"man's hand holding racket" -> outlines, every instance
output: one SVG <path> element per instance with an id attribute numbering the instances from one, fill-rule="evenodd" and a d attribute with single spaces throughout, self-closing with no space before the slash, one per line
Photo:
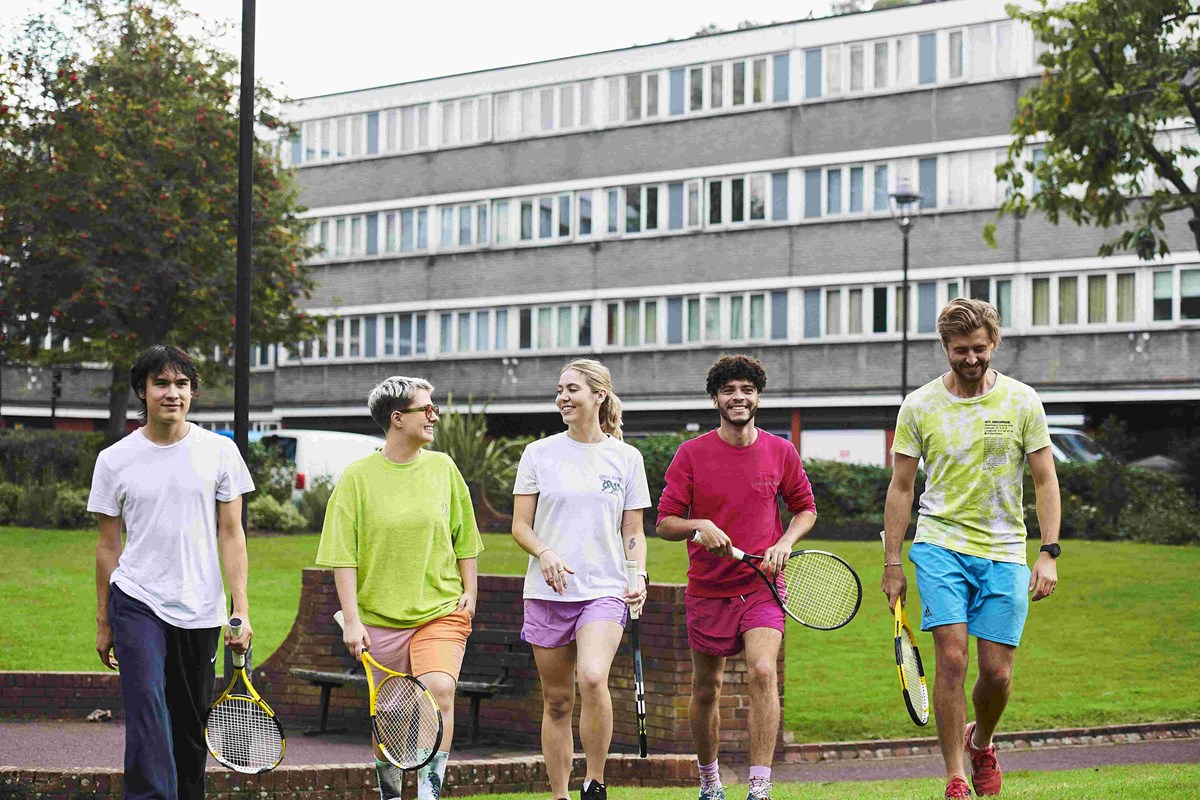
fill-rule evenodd
<path id="1" fill-rule="evenodd" d="M 791 555 L 795 542 L 788 542 L 786 536 L 767 549 L 763 555 L 761 568 L 772 581 L 784 570 Z"/>
<path id="2" fill-rule="evenodd" d="M 240 619 L 241 623 L 236 632 L 232 626 L 226 626 L 224 634 L 224 643 L 236 653 L 244 654 L 248 651 L 253 634 L 248 615 L 245 611 L 239 611 L 235 609 L 231 618 Z"/>
<path id="3" fill-rule="evenodd" d="M 732 543 L 728 535 L 709 520 L 693 520 L 694 531 L 693 540 L 699 544 L 712 554 L 724 558 L 733 558 L 731 547 Z"/>
<path id="4" fill-rule="evenodd" d="M 574 573 L 551 548 L 546 548 L 538 554 L 540 570 L 546 583 L 559 595 L 564 594 L 568 581 L 567 575 Z"/>

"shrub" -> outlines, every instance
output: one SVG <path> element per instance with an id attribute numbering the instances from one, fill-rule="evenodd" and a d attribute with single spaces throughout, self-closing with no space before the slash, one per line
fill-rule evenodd
<path id="1" fill-rule="evenodd" d="M 17 523 L 31 527 L 40 528 L 52 527 L 54 521 L 55 509 L 58 498 L 58 484 L 52 481 L 38 483 L 30 482 L 25 485 L 17 511 Z"/>
<path id="2" fill-rule="evenodd" d="M 303 520 L 304 525 L 303 530 L 311 532 L 320 532 L 323 528 L 324 519 L 329 498 L 331 496 L 334 484 L 328 476 L 320 476 L 311 483 L 309 487 L 299 498 L 297 509 Z"/>
<path id="3" fill-rule="evenodd" d="M 288 533 L 302 531 L 305 527 L 305 521 L 296 507 L 289 502 L 281 503 L 271 496 L 266 494 L 255 497 L 250 503 L 248 509 L 249 525 L 252 530 Z"/>
<path id="4" fill-rule="evenodd" d="M 24 489 L 19 485 L 12 483 L 0 482 L 0 524 L 19 524 L 19 512 L 24 503 Z"/>
<path id="5" fill-rule="evenodd" d="M 269 495 L 282 505 L 291 500 L 295 478 L 295 467 L 278 448 L 269 447 L 260 442 L 251 442 L 248 448 L 247 466 L 251 473 L 256 489 L 260 495 Z"/>
<path id="6" fill-rule="evenodd" d="M 55 527 L 65 529 L 79 529 L 91 527 L 94 522 L 94 515 L 87 511 L 88 489 L 64 485 L 59 485 L 57 497 L 52 516 L 52 520 Z"/>
<path id="7" fill-rule="evenodd" d="M 71 483 L 76 486 L 89 486 L 96 458 L 103 445 L 103 434 L 87 432 L 0 429 L 0 479 L 15 483 L 24 482 L 28 477 L 49 475 L 51 481 Z"/>

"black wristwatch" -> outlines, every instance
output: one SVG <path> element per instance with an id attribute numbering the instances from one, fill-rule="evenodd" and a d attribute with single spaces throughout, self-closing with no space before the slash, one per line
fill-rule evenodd
<path id="1" fill-rule="evenodd" d="M 1049 553 L 1052 559 L 1057 559 L 1061 553 L 1061 546 L 1057 543 L 1042 545 L 1039 552 Z"/>

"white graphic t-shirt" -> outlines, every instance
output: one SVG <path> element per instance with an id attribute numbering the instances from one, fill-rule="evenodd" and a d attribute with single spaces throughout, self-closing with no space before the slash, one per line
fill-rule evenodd
<path id="1" fill-rule="evenodd" d="M 533 527 L 538 537 L 574 571 L 562 596 L 545 584 L 536 558 L 530 556 L 523 591 L 524 598 L 560 601 L 584 601 L 607 596 L 622 597 L 626 592 L 625 559 L 621 530 L 622 512 L 651 506 L 643 459 L 638 449 L 611 437 L 594 444 L 576 442 L 564 432 L 529 444 L 522 454 L 514 487 L 515 495 L 538 494 Z"/>
<path id="2" fill-rule="evenodd" d="M 979 397 L 961 398 L 952 395 L 939 377 L 914 391 L 904 401 L 899 412 L 892 451 L 924 460 L 928 483 L 920 498 L 916 539 L 962 553 L 992 560 L 1025 564 L 1026 530 L 1023 511 L 1023 471 L 1026 454 L 1050 445 L 1043 406 L 1031 387 L 996 372 L 996 382 L 990 390 Z"/>

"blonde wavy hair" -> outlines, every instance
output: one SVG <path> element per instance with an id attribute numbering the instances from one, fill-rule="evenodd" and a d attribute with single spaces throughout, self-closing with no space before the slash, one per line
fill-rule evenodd
<path id="1" fill-rule="evenodd" d="M 575 359 L 565 365 L 561 371 L 573 370 L 584 378 L 589 388 L 594 392 L 605 392 L 606 396 L 599 409 L 599 420 L 602 431 L 619 440 L 623 439 L 622 430 L 622 403 L 613 388 L 610 370 L 597 360 L 591 359 Z"/>

